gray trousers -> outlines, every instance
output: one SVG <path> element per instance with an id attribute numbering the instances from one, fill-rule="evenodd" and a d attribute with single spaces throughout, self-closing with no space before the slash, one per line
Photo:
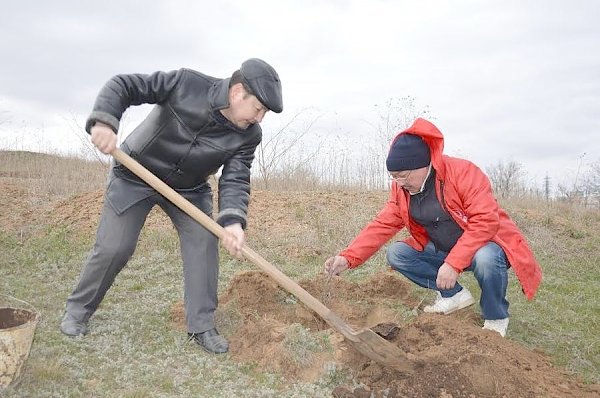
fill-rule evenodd
<path id="1" fill-rule="evenodd" d="M 77 286 L 67 300 L 66 311 L 76 319 L 87 322 L 96 310 L 117 276 L 133 254 L 143 225 L 152 207 L 158 204 L 172 220 L 178 233 L 183 261 L 185 310 L 188 332 L 202 332 L 214 328 L 214 315 L 217 305 L 218 256 L 218 241 L 215 236 L 161 195 L 155 193 L 135 203 L 122 212 L 118 214 L 106 199 L 105 201 L 94 246 L 83 268 Z M 212 212 L 212 196 L 210 191 L 205 192 L 188 192 L 184 196 L 204 212 L 210 216 Z M 127 195 L 126 191 L 118 194 Z M 108 190 L 113 189 L 110 184 Z"/>

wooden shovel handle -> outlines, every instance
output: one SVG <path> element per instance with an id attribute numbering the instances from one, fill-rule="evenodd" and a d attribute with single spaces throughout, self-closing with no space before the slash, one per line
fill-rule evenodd
<path id="1" fill-rule="evenodd" d="M 224 237 L 227 232 L 215 221 L 161 180 L 139 163 L 121 150 L 117 148 L 111 152 L 111 155 L 149 185 L 173 203 L 183 211 L 220 239 Z M 242 249 L 242 254 L 250 261 L 260 268 L 270 276 L 282 287 L 294 295 L 310 308 L 327 321 L 335 323 L 337 328 L 345 328 L 347 333 L 351 333 L 353 331 L 340 320 L 324 305 L 304 289 L 257 253 L 251 249 L 245 244 Z"/>

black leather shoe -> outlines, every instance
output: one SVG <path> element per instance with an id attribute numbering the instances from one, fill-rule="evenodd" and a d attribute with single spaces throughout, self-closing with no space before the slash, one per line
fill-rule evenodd
<path id="1" fill-rule="evenodd" d="M 204 332 L 194 333 L 188 333 L 189 340 L 194 340 L 203 349 L 207 352 L 215 354 L 220 354 L 228 352 L 229 344 L 227 340 L 217 332 L 216 328 L 214 328 Z"/>
<path id="2" fill-rule="evenodd" d="M 77 319 L 68 313 L 65 314 L 61 322 L 60 329 L 62 333 L 70 337 L 74 337 L 87 334 L 88 332 L 87 322 L 81 321 Z"/>

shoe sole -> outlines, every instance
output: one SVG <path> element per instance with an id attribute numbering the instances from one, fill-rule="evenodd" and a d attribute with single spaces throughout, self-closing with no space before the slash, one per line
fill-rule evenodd
<path id="1" fill-rule="evenodd" d="M 201 349 L 207 353 L 215 355 L 218 355 L 227 353 L 229 351 L 228 349 L 224 351 L 211 351 L 205 347 L 201 344 L 196 342 L 197 345 L 200 346 Z"/>
<path id="2" fill-rule="evenodd" d="M 429 313 L 435 313 L 439 314 L 448 315 L 455 312 L 470 306 L 474 304 L 475 300 L 471 297 L 470 299 L 459 304 L 459 306 L 448 311 L 442 312 L 432 311 L 428 311 L 424 310 L 424 312 Z"/>
<path id="3" fill-rule="evenodd" d="M 464 302 L 460 303 L 458 307 L 450 310 L 442 313 L 445 315 L 447 315 L 455 312 L 470 306 L 474 304 L 475 302 L 476 301 L 472 298 L 470 298 L 470 299 Z"/>
<path id="4" fill-rule="evenodd" d="M 505 338 L 506 336 L 506 332 L 505 330 L 504 334 L 499 331 L 495 329 L 484 327 L 482 327 L 482 330 L 486 330 L 498 333 L 501 337 Z"/>
<path id="5" fill-rule="evenodd" d="M 207 353 L 216 355 L 223 354 L 227 353 L 229 351 L 229 347 L 224 351 L 212 351 L 208 349 L 201 343 L 194 339 L 190 339 L 187 341 L 192 341 L 197 345 L 204 351 Z"/>
<path id="6" fill-rule="evenodd" d="M 203 346 L 201 344 L 197 344 L 201 347 L 201 349 L 207 353 L 214 355 L 218 355 L 225 354 L 229 351 L 228 350 L 224 351 L 211 351 L 207 349 Z"/>
<path id="7" fill-rule="evenodd" d="M 88 331 L 86 330 L 77 334 L 73 334 L 65 332 L 61 327 L 60 330 L 64 335 L 65 335 L 69 337 L 75 338 L 76 337 L 83 336 L 87 335 Z"/>
<path id="8" fill-rule="evenodd" d="M 60 326 L 59 327 L 60 331 L 65 335 L 71 337 L 76 337 L 83 336 L 87 334 L 89 330 L 87 325 L 85 324 L 77 324 L 77 326 L 73 326 L 73 324 L 69 322 L 66 322 L 66 325 L 61 322 Z M 79 330 L 79 332 L 77 333 L 70 333 L 66 330 Z"/>

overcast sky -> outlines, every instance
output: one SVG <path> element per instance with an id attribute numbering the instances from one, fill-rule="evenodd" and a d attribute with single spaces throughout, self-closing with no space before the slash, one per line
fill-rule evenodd
<path id="1" fill-rule="evenodd" d="M 64 1 L 34 2 L 25 0 L 3 3 L 0 31 L 0 149 L 67 150 L 80 144 L 73 128 L 84 123 L 100 87 L 114 74 L 192 68 L 216 77 L 226 77 L 246 59 L 259 56 L 274 66 L 281 76 L 284 92 L 284 113 L 267 115 L 263 129 L 283 124 L 304 107 L 321 116 L 315 128 L 319 134 L 337 134 L 350 145 L 376 137 L 377 110 L 388 100 L 412 96 L 418 109 L 428 109 L 433 121 L 446 136 L 446 153 L 471 159 L 483 168 L 501 160 L 521 162 L 530 180 L 540 185 L 547 172 L 554 184 L 567 183 L 581 166 L 600 160 L 600 1 L 398 1 L 286 0 L 218 1 Z M 134 123 L 146 109 L 132 115 Z"/>

